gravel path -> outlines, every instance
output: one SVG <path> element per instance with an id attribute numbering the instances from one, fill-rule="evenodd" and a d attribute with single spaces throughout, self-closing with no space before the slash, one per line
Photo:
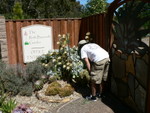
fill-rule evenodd
<path id="1" fill-rule="evenodd" d="M 33 113 L 44 113 L 49 111 L 49 110 L 54 108 L 60 105 L 62 103 L 50 103 L 44 102 L 40 100 L 39 101 L 35 95 L 34 93 L 31 97 L 21 96 L 18 95 L 12 98 L 15 99 L 17 103 L 17 105 L 23 104 L 27 104 L 29 107 L 30 105 L 30 107 L 33 111 Z"/>

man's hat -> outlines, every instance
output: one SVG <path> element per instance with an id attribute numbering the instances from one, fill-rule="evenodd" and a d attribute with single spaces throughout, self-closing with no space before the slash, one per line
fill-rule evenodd
<path id="1" fill-rule="evenodd" d="M 78 46 L 80 46 L 86 44 L 88 42 L 85 40 L 80 40 L 78 44 Z"/>

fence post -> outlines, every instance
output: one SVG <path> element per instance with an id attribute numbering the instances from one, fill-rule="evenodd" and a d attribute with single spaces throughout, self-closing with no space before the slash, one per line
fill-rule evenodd
<path id="1" fill-rule="evenodd" d="M 6 31 L 5 18 L 4 16 L 0 16 L 0 59 L 6 63 L 8 63 L 8 51 L 7 42 Z"/>

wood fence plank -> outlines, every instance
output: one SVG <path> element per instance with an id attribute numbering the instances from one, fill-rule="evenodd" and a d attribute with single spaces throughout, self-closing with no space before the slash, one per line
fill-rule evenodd
<path id="1" fill-rule="evenodd" d="M 75 27 L 75 22 L 76 21 L 72 20 L 72 28 L 70 36 L 70 46 L 73 47 L 75 43 L 74 41 L 75 35 L 75 31 L 74 33 Z"/>
<path id="2" fill-rule="evenodd" d="M 57 45 L 58 40 L 59 42 L 58 36 L 60 33 L 60 20 L 54 20 L 53 23 L 53 37 L 54 41 L 53 39 L 54 48 L 57 49 L 60 47 Z"/>
<path id="3" fill-rule="evenodd" d="M 73 40 L 72 39 L 74 34 L 72 34 L 73 27 L 73 23 L 72 20 L 68 20 L 67 27 L 68 29 L 67 30 L 70 36 L 70 38 L 69 36 L 70 40 L 69 45 L 72 46 L 72 42 Z"/>
<path id="4" fill-rule="evenodd" d="M 10 54 L 10 64 L 17 64 L 17 50 L 16 37 L 16 32 L 14 28 L 14 22 L 12 21 L 10 22 L 9 23 L 9 32 L 8 30 L 9 37 L 8 38 L 10 39 L 7 39 L 11 41 L 9 42 L 11 42 L 9 47 L 8 50 L 9 52 L 10 50 L 9 56 Z"/>
<path id="5" fill-rule="evenodd" d="M 22 42 L 21 29 L 22 25 L 21 22 L 17 22 L 16 25 L 16 30 L 17 44 L 17 49 L 18 53 L 17 51 L 18 55 L 18 63 L 20 64 L 24 64 L 23 61 L 23 55 Z"/>
<path id="6" fill-rule="evenodd" d="M 100 27 L 100 35 L 99 33 L 100 37 L 100 46 L 104 47 L 103 46 L 103 37 L 102 33 L 103 31 L 102 26 L 103 24 L 102 17 L 103 16 L 99 15 Z"/>
<path id="7" fill-rule="evenodd" d="M 74 30 L 75 34 L 74 41 L 74 45 L 77 46 L 79 38 L 79 34 L 81 21 L 77 20 L 75 20 L 75 29 Z"/>
<path id="8" fill-rule="evenodd" d="M 61 24 L 60 27 L 61 27 L 60 32 L 61 35 L 66 34 L 68 32 L 67 29 L 67 20 L 61 20 L 60 23 Z"/>
<path id="9" fill-rule="evenodd" d="M 100 40 L 99 33 L 100 33 L 99 28 L 100 24 L 99 26 L 99 18 L 98 20 L 99 16 L 97 14 L 95 17 L 95 35 L 97 39 L 97 42 L 96 43 L 100 45 L 99 38 Z"/>

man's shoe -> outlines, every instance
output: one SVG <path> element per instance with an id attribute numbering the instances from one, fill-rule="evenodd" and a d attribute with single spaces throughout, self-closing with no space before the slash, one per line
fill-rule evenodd
<path id="1" fill-rule="evenodd" d="M 98 98 L 101 98 L 103 96 L 100 94 L 96 94 L 97 99 Z"/>
<path id="2" fill-rule="evenodd" d="M 85 98 L 88 100 L 95 101 L 97 101 L 97 100 L 96 96 L 89 96 Z"/>
<path id="3" fill-rule="evenodd" d="M 96 94 L 96 97 L 100 99 L 101 98 L 105 98 L 106 97 L 103 93 L 101 94 L 97 93 L 99 94 Z"/>

